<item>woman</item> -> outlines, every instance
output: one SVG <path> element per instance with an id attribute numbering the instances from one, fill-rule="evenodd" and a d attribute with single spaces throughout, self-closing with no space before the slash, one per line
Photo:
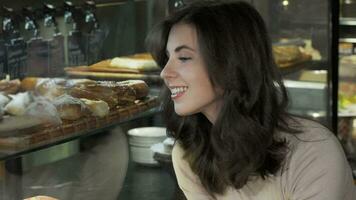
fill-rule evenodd
<path id="1" fill-rule="evenodd" d="M 273 58 L 270 41 L 262 18 L 252 6 L 243 2 L 225 2 L 199 1 L 183 8 L 174 13 L 153 29 L 148 39 L 149 49 L 158 64 L 163 67 L 161 75 L 167 87 L 163 104 L 168 127 L 176 141 L 172 155 L 173 164 L 179 185 L 187 198 L 192 200 L 207 199 L 246 199 L 277 200 L 281 199 L 300 200 L 304 199 L 327 200 L 355 199 L 351 171 L 339 142 L 332 133 L 322 126 L 314 122 L 291 116 L 286 112 L 287 100 L 286 90 L 276 70 L 276 65 Z"/>

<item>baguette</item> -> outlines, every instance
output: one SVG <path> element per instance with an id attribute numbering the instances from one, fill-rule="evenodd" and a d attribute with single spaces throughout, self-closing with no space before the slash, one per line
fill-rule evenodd
<path id="1" fill-rule="evenodd" d="M 111 88 L 106 87 L 102 87 L 98 86 L 95 82 L 95 84 L 90 84 L 78 86 L 71 88 L 68 90 L 68 94 L 74 97 L 78 98 L 82 98 L 90 100 L 97 101 L 101 100 L 107 102 L 110 108 L 114 108 L 118 103 L 117 95 L 115 93 Z"/>
<path id="2" fill-rule="evenodd" d="M 96 100 L 94 101 L 102 100 L 108 103 L 110 108 L 112 108 L 118 105 L 122 106 L 134 103 L 135 100 L 143 98 L 147 96 L 149 91 L 149 87 L 144 81 L 140 80 L 130 80 L 126 81 L 117 82 L 113 81 L 98 81 L 94 83 L 91 83 L 80 85 L 69 90 L 69 94 L 77 98 L 83 98 L 91 100 Z"/>

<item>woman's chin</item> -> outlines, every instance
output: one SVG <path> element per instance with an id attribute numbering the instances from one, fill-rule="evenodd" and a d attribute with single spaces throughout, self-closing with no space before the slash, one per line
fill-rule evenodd
<path id="1" fill-rule="evenodd" d="M 182 117 L 187 116 L 187 114 L 183 112 L 179 112 L 175 111 L 175 112 L 177 115 Z"/>
<path id="2" fill-rule="evenodd" d="M 175 113 L 180 116 L 182 117 L 187 116 L 194 114 L 193 112 L 185 111 L 186 110 L 175 109 Z"/>

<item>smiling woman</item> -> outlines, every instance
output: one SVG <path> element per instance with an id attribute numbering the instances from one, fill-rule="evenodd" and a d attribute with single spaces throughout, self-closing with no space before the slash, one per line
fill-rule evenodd
<path id="1" fill-rule="evenodd" d="M 176 141 L 172 153 L 172 159 L 179 186 L 189 200 L 212 199 L 300 200 L 309 199 L 317 200 L 356 199 L 351 172 L 339 142 L 331 132 L 321 125 L 311 121 L 293 116 L 286 111 L 288 100 L 285 88 L 276 67 L 268 34 L 264 22 L 258 12 L 249 3 L 234 1 L 197 1 L 182 8 L 169 16 L 153 29 L 147 40 L 149 50 L 158 64 L 162 67 L 161 75 L 167 87 L 164 88 L 163 105 L 167 128 Z"/>
<path id="2" fill-rule="evenodd" d="M 171 92 L 171 97 L 174 102 L 174 107 L 175 111 L 178 115 L 185 116 L 201 112 L 208 117 L 211 121 L 215 120 L 215 113 L 218 113 L 218 108 L 221 103 L 221 99 L 217 98 L 222 95 L 217 93 L 216 92 L 212 85 L 202 57 L 198 43 L 196 30 L 194 26 L 184 23 L 174 25 L 170 31 L 167 43 L 167 57 L 168 59 L 161 73 L 161 75 Z"/>

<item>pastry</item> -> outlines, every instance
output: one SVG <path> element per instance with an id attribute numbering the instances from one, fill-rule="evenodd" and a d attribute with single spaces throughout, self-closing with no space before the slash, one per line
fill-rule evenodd
<path id="1" fill-rule="evenodd" d="M 13 99 L 5 106 L 4 111 L 12 115 L 19 116 L 24 115 L 25 112 L 27 107 L 31 102 L 31 97 L 29 93 L 27 92 L 22 92 L 24 93 L 19 93 L 15 95 L 8 95 Z"/>
<path id="2" fill-rule="evenodd" d="M 87 107 L 91 112 L 93 116 L 98 117 L 103 117 L 109 114 L 109 106 L 105 101 L 99 100 L 98 101 L 86 99 L 83 98 L 79 100 L 82 100 Z"/>
<path id="3" fill-rule="evenodd" d="M 22 80 L 20 85 L 21 91 L 31 91 L 35 90 L 37 83 L 41 78 L 35 77 L 27 77 Z"/>
<path id="4" fill-rule="evenodd" d="M 35 92 L 40 95 L 49 99 L 50 100 L 52 100 L 64 94 L 66 89 L 64 86 L 66 81 L 66 79 L 58 78 L 42 78 L 38 80 L 35 88 Z"/>
<path id="5" fill-rule="evenodd" d="M 117 105 L 126 105 L 134 103 L 135 100 L 140 99 L 147 96 L 149 91 L 149 87 L 144 81 L 140 80 L 129 80 L 127 81 L 116 82 L 114 81 L 98 81 L 94 83 L 79 84 L 75 87 L 72 88 L 67 92 L 74 97 L 79 98 L 83 98 L 91 100 L 102 100 L 107 103 L 111 109 Z"/>
<path id="6" fill-rule="evenodd" d="M 95 101 L 101 100 L 107 102 L 110 108 L 111 108 L 115 107 L 118 103 L 118 99 L 116 94 L 111 88 L 98 85 L 99 84 L 95 83 L 93 84 L 87 84 L 79 85 L 68 90 L 68 94 L 69 94 L 74 97 L 78 98 L 82 98 L 92 100 L 97 100 Z"/>
<path id="7" fill-rule="evenodd" d="M 139 73 L 143 71 L 147 71 L 158 70 L 160 69 L 150 54 L 146 53 L 139 53 L 141 54 L 128 55 L 130 56 L 117 57 L 110 59 L 104 60 L 89 66 L 89 70 L 91 71 L 104 72 L 120 72 L 135 73 Z"/>
<path id="8" fill-rule="evenodd" d="M 134 91 L 134 92 L 136 99 L 140 99 L 147 96 L 149 92 L 149 88 L 145 81 L 139 80 L 129 80 L 125 81 L 117 82 L 119 83 L 117 84 L 123 87 L 128 87 L 130 91 L 131 90 Z M 121 94 L 120 92 L 119 95 Z"/>
<path id="9" fill-rule="evenodd" d="M 29 116 L 32 116 L 41 120 L 44 122 L 53 124 L 54 125 L 60 125 L 62 122 L 60 116 L 59 116 L 56 108 L 51 102 L 46 99 L 42 97 L 35 97 L 34 101 L 26 108 L 26 110 L 25 114 Z"/>
<path id="10" fill-rule="evenodd" d="M 80 118 L 88 114 L 88 111 L 85 104 L 79 99 L 66 94 L 65 94 L 55 98 L 52 102 L 55 107 L 56 107 L 58 114 L 59 115 L 61 119 L 68 120 L 75 120 Z"/>
<path id="11" fill-rule="evenodd" d="M 126 57 L 114 57 L 110 62 L 110 66 L 113 67 L 123 68 L 139 70 L 140 71 L 148 71 L 155 70 L 159 69 L 159 68 L 153 59 L 142 58 Z"/>
<path id="12" fill-rule="evenodd" d="M 15 94 L 19 91 L 20 87 L 20 83 L 21 83 L 19 79 L 9 80 L 8 80 L 5 79 L 0 81 L 0 92 L 4 93 L 5 94 Z"/>
<path id="13" fill-rule="evenodd" d="M 2 93 L 0 93 L 0 108 L 4 108 L 6 105 L 6 104 L 10 102 L 10 98 L 6 95 Z"/>
<path id="14" fill-rule="evenodd" d="M 300 51 L 298 47 L 293 45 L 283 45 L 279 46 L 273 46 L 273 51 L 275 58 L 276 63 L 278 64 L 292 62 L 298 59 L 302 56 Z"/>
<path id="15" fill-rule="evenodd" d="M 69 88 L 81 85 L 90 84 L 96 83 L 96 81 L 88 79 L 67 79 L 64 86 Z"/>

